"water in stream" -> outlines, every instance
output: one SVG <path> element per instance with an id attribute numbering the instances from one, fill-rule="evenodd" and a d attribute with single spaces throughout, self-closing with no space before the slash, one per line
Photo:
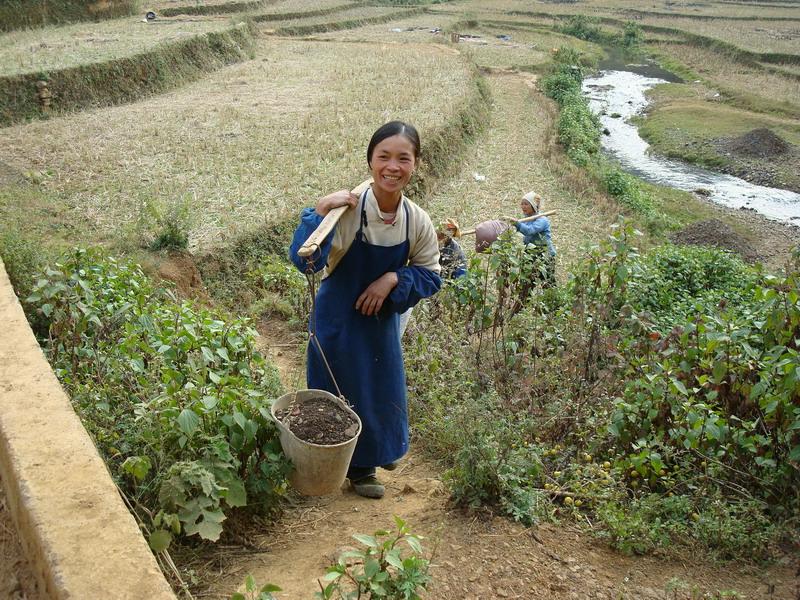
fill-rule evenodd
<path id="1" fill-rule="evenodd" d="M 667 72 L 649 65 L 618 67 L 601 71 L 598 75 L 584 80 L 583 89 L 589 100 L 591 109 L 599 114 L 603 129 L 607 128 L 610 134 L 601 136 L 604 150 L 618 161 L 624 170 L 650 182 L 687 191 L 708 190 L 710 199 L 727 207 L 752 209 L 771 219 L 800 226 L 800 194 L 790 191 L 755 185 L 736 177 L 717 173 L 679 161 L 648 153 L 649 145 L 639 136 L 637 128 L 629 122 L 631 117 L 643 111 L 647 104 L 645 92 L 657 84 L 678 80 Z"/>

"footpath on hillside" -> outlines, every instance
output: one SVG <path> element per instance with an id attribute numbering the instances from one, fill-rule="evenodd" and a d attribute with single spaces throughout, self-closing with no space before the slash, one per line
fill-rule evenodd
<path id="1" fill-rule="evenodd" d="M 201 557 L 182 565 L 197 570 L 198 579 L 206 583 L 195 597 L 227 599 L 251 573 L 259 584 L 270 582 L 283 588 L 276 596 L 282 600 L 310 598 L 319 590 L 318 580 L 343 551 L 359 546 L 350 536 L 393 527 L 393 515 L 405 520 L 413 532 L 424 537 L 424 546 L 432 558 L 432 580 L 427 597 L 445 600 L 510 598 L 527 599 L 673 599 L 718 598 L 720 593 L 736 591 L 738 598 L 768 598 L 794 600 L 799 590 L 790 561 L 767 568 L 738 565 L 710 565 L 698 557 L 670 559 L 655 556 L 629 557 L 619 554 L 591 536 L 592 522 L 545 523 L 531 529 L 484 512 L 472 513 L 451 507 L 438 467 L 415 450 L 412 439 L 412 450 L 395 472 L 380 472 L 388 491 L 380 502 L 356 496 L 345 484 L 341 493 L 321 498 L 296 498 L 279 521 L 267 525 L 251 522 L 235 527 L 234 540 L 204 549 Z M 541 100 L 533 98 L 529 76 L 504 74 L 489 77 L 495 103 L 490 131 L 471 147 L 460 174 L 438 190 L 431 201 L 431 212 L 441 211 L 436 196 L 464 193 L 460 216 L 466 219 L 486 218 L 488 212 L 516 208 L 510 189 L 528 184 L 544 190 L 557 199 L 563 220 L 557 221 L 559 239 L 575 246 L 581 236 L 600 234 L 603 223 L 590 224 L 595 215 L 567 200 L 568 196 L 546 164 L 530 162 L 536 148 L 546 145 L 547 116 Z M 261 322 L 262 348 L 277 364 L 288 389 L 303 387 L 302 341 L 276 322 Z M 488 158 L 511 141 L 515 148 L 494 171 Z M 486 172 L 485 188 L 473 187 L 468 175 L 479 168 Z M 530 118 L 541 119 L 543 127 L 531 131 L 520 124 Z M 470 197 L 488 200 L 479 207 L 470 202 Z"/>

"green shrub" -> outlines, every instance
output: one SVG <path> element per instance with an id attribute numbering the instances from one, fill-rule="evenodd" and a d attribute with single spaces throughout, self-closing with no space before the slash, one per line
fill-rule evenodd
<path id="1" fill-rule="evenodd" d="M 27 301 L 48 324 L 45 345 L 49 359 L 122 489 L 154 516 L 151 544 L 157 550 L 167 546 L 173 533 L 196 534 L 205 539 L 218 539 L 227 510 L 245 505 L 266 512 L 275 511 L 286 488 L 287 461 L 283 458 L 274 425 L 268 414 L 269 400 L 282 393 L 276 370 L 255 351 L 254 331 L 242 319 L 231 319 L 174 299 L 170 292 L 154 287 L 137 265 L 120 263 L 95 251 L 75 250 L 42 274 Z"/>
<path id="2" fill-rule="evenodd" d="M 616 198 L 622 205 L 634 212 L 650 217 L 654 216 L 654 211 L 652 200 L 646 193 L 639 182 L 635 177 L 624 172 L 616 166 L 607 166 L 603 173 L 603 182 L 609 194 Z"/>
<path id="3" fill-rule="evenodd" d="M 22 299 L 29 295 L 35 282 L 35 276 L 46 260 L 41 244 L 24 237 L 20 234 L 10 230 L 0 232 L 0 256 L 5 266 L 6 272 L 17 296 Z"/>
<path id="4" fill-rule="evenodd" d="M 392 600 L 421 600 L 420 592 L 425 592 L 430 579 L 430 560 L 424 557 L 420 537 L 411 533 L 405 521 L 395 516 L 396 531 L 378 530 L 372 535 L 357 534 L 352 536 L 366 548 L 344 552 L 319 581 L 321 591 L 316 593 L 314 597 L 319 600 L 349 600 L 363 597 L 368 598 Z"/>
<path id="5" fill-rule="evenodd" d="M 644 38 L 641 26 L 634 22 L 630 21 L 626 22 L 623 30 L 622 45 L 626 48 L 630 49 L 638 47 L 642 42 Z"/>
<path id="6" fill-rule="evenodd" d="M 578 14 L 570 17 L 566 25 L 559 27 L 559 31 L 564 34 L 586 41 L 604 43 L 607 39 L 607 35 L 599 28 L 599 19 Z"/>

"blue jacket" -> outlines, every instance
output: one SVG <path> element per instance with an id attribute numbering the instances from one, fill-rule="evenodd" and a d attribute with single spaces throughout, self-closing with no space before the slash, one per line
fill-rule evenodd
<path id="1" fill-rule="evenodd" d="M 541 217 L 532 221 L 514 223 L 514 227 L 523 235 L 525 244 L 533 244 L 537 246 L 546 246 L 550 255 L 555 257 L 556 251 L 551 238 L 550 224 L 547 217 Z"/>

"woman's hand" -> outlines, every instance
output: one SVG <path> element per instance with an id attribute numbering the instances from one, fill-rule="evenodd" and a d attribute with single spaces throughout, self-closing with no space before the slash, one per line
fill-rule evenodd
<path id="1" fill-rule="evenodd" d="M 355 309 L 366 316 L 376 315 L 380 310 L 386 298 L 396 286 L 398 282 L 398 275 L 394 272 L 388 272 L 383 275 L 371 283 L 363 293 L 358 298 L 355 305 Z"/>
<path id="2" fill-rule="evenodd" d="M 500 220 L 501 220 L 507 223 L 512 224 L 517 223 L 518 219 L 508 216 L 502 216 Z"/>
<path id="3" fill-rule="evenodd" d="M 340 190 L 324 197 L 318 200 L 315 209 L 316 213 L 323 217 L 326 216 L 331 209 L 347 205 L 354 208 L 358 202 L 358 197 L 349 191 L 347 190 Z"/>

